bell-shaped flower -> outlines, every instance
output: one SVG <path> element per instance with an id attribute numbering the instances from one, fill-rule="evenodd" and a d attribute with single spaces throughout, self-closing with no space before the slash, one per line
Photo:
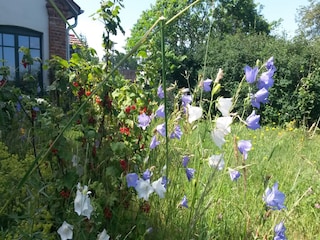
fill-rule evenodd
<path id="1" fill-rule="evenodd" d="M 73 226 L 69 224 L 65 221 L 64 221 L 62 225 L 61 225 L 57 231 L 58 235 L 59 234 L 61 238 L 61 240 L 66 240 L 70 239 L 69 240 L 73 238 Z"/>
<path id="2" fill-rule="evenodd" d="M 128 188 L 131 187 L 136 187 L 138 179 L 139 179 L 138 175 L 135 173 L 130 173 L 126 175 L 126 179 Z"/>
<path id="3" fill-rule="evenodd" d="M 202 113 L 203 111 L 201 107 L 192 106 L 188 104 L 187 106 L 188 118 L 188 122 L 191 123 L 201 118 L 202 117 Z"/>
<path id="4" fill-rule="evenodd" d="M 223 117 L 227 117 L 231 114 L 230 113 L 232 106 L 232 98 L 226 98 L 220 97 L 218 100 L 217 105 L 216 105 L 218 109 L 222 114 Z"/>
<path id="5" fill-rule="evenodd" d="M 180 140 L 182 136 L 182 134 L 183 134 L 179 125 L 177 125 L 176 127 L 175 125 L 174 131 L 170 134 L 170 138 L 172 139 L 176 138 Z"/>
<path id="6" fill-rule="evenodd" d="M 184 196 L 179 205 L 179 206 L 183 207 L 188 208 L 188 201 L 186 197 L 186 195 L 184 195 Z"/>
<path id="7" fill-rule="evenodd" d="M 231 132 L 231 128 L 230 126 L 232 122 L 232 117 L 219 117 L 216 122 L 216 124 L 215 128 L 212 132 L 211 135 L 212 139 L 216 145 L 217 146 L 220 148 L 222 147 L 225 142 L 225 136 Z"/>
<path id="8" fill-rule="evenodd" d="M 263 88 L 267 89 L 267 90 L 273 86 L 274 82 L 273 78 L 272 77 L 274 73 L 272 70 L 268 70 L 267 72 L 263 72 L 260 77 L 258 81 L 258 84 L 257 85 L 258 89 L 262 89 Z"/>
<path id="9" fill-rule="evenodd" d="M 253 110 L 253 112 L 247 117 L 246 122 L 247 127 L 253 130 L 255 130 L 259 128 L 260 128 L 259 122 L 260 120 L 260 115 L 256 115 L 255 112 L 255 110 Z"/>
<path id="10" fill-rule="evenodd" d="M 264 196 L 263 194 L 263 199 L 268 207 L 269 207 L 275 210 L 280 210 L 284 208 L 285 208 L 284 203 L 285 198 L 285 194 L 279 191 L 278 188 L 278 183 L 276 182 L 272 188 L 271 190 L 269 187 L 265 190 Z"/>
<path id="11" fill-rule="evenodd" d="M 150 147 L 150 149 L 153 149 L 157 147 L 160 143 L 161 142 L 157 140 L 156 136 L 153 136 L 151 140 Z"/>
<path id="12" fill-rule="evenodd" d="M 82 188 L 80 183 L 78 183 L 76 197 L 74 201 L 74 208 L 76 213 L 80 216 L 80 215 L 85 216 L 89 219 L 93 210 L 93 208 L 90 201 L 89 194 L 92 192 L 88 191 L 88 186 L 84 185 L 84 187 Z"/>
<path id="13" fill-rule="evenodd" d="M 261 102 L 263 104 L 264 104 L 268 102 L 268 98 L 269 94 L 268 90 L 265 89 L 265 88 L 261 88 L 263 89 L 258 90 L 255 94 L 251 96 L 251 104 L 252 106 L 258 108 L 259 110 Z"/>
<path id="14" fill-rule="evenodd" d="M 156 129 L 159 134 L 164 137 L 166 136 L 166 130 L 165 123 L 161 124 L 160 124 L 156 126 Z"/>
<path id="15" fill-rule="evenodd" d="M 147 115 L 144 113 L 143 113 L 139 115 L 138 118 L 138 127 L 141 127 L 144 131 L 148 125 L 149 127 L 150 121 L 151 123 L 151 118 Z"/>
<path id="16" fill-rule="evenodd" d="M 167 188 L 168 180 L 169 179 L 165 176 L 162 176 L 162 179 L 161 184 L 166 188 Z"/>
<path id="17" fill-rule="evenodd" d="M 244 71 L 245 71 L 246 81 L 251 84 L 255 82 L 257 76 L 259 69 L 258 71 L 258 67 L 251 68 L 250 66 L 245 66 Z"/>
<path id="18" fill-rule="evenodd" d="M 185 169 L 186 173 L 186 174 L 188 181 L 192 181 L 190 180 L 194 177 L 195 169 L 191 168 L 187 168 Z"/>
<path id="19" fill-rule="evenodd" d="M 236 169 L 229 168 L 228 170 L 231 180 L 234 181 L 238 180 L 238 177 L 239 179 L 241 175 L 239 171 L 235 170 Z"/>
<path id="20" fill-rule="evenodd" d="M 209 166 L 213 168 L 215 168 L 221 171 L 224 168 L 225 164 L 223 157 L 223 155 L 221 154 L 219 155 L 213 155 L 210 157 L 208 163 L 209 161 Z"/>
<path id="21" fill-rule="evenodd" d="M 155 115 L 158 117 L 163 118 L 165 117 L 165 109 L 163 104 L 161 104 L 156 111 Z"/>
<path id="22" fill-rule="evenodd" d="M 163 85 L 159 85 L 158 89 L 157 90 L 157 94 L 160 99 L 163 99 L 164 97 L 164 92 L 162 86 Z"/>
<path id="23" fill-rule="evenodd" d="M 148 169 L 142 174 L 142 178 L 145 180 L 149 180 L 151 178 L 152 174 L 152 172 Z"/>
<path id="24" fill-rule="evenodd" d="M 98 240 L 109 240 L 110 238 L 110 237 L 107 233 L 105 228 L 101 233 L 98 234 L 97 239 Z"/>
<path id="25" fill-rule="evenodd" d="M 287 240 L 285 233 L 286 229 L 282 220 L 280 223 L 276 225 L 274 229 L 275 235 L 274 240 Z"/>
<path id="26" fill-rule="evenodd" d="M 274 65 L 274 57 L 270 57 L 267 61 L 265 65 L 267 69 L 268 70 L 272 70 L 274 73 L 276 71 L 276 67 Z"/>
<path id="27" fill-rule="evenodd" d="M 182 164 L 184 168 L 185 167 L 186 168 L 188 163 L 190 159 L 188 156 L 184 156 L 182 160 Z"/>
<path id="28" fill-rule="evenodd" d="M 250 140 L 239 140 L 237 146 L 238 144 L 238 149 L 243 156 L 244 160 L 246 160 L 248 155 L 248 153 L 251 149 L 252 148 L 252 144 Z"/>
<path id="29" fill-rule="evenodd" d="M 211 90 L 211 84 L 213 80 L 209 79 L 207 79 L 203 81 L 203 91 L 206 92 L 210 92 Z"/>
<path id="30" fill-rule="evenodd" d="M 190 95 L 184 94 L 184 96 L 183 94 L 181 98 L 182 102 L 182 106 L 185 107 L 192 102 L 192 96 Z"/>
<path id="31" fill-rule="evenodd" d="M 160 177 L 159 179 L 153 182 L 152 181 L 152 186 L 154 190 L 158 195 L 160 198 L 164 198 L 165 196 L 166 189 L 163 183 L 163 177 Z"/>
<path id="32" fill-rule="evenodd" d="M 146 201 L 148 201 L 150 194 L 152 194 L 154 192 L 154 188 L 151 185 L 149 180 L 147 180 L 139 179 L 135 188 L 136 192 L 137 190 L 138 196 L 139 198 L 143 198 Z"/>

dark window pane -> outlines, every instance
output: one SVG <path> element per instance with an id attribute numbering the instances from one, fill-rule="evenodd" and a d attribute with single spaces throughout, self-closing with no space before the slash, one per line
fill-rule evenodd
<path id="1" fill-rule="evenodd" d="M 10 74 L 8 78 L 10 80 L 14 80 L 15 78 L 15 59 L 14 48 L 9 47 L 5 47 L 4 46 L 3 51 L 4 61 L 5 59 L 4 65 L 9 67 L 10 69 Z"/>
<path id="2" fill-rule="evenodd" d="M 19 36 L 18 39 L 19 44 L 19 48 L 23 46 L 24 47 L 29 48 L 29 37 L 25 36 Z"/>
<path id="3" fill-rule="evenodd" d="M 2 51 L 2 47 L 0 47 L 0 66 L 2 66 L 1 61 L 2 63 L 3 58 Z"/>
<path id="4" fill-rule="evenodd" d="M 35 48 L 40 49 L 40 38 L 38 37 L 30 37 L 30 48 Z"/>
<path id="5" fill-rule="evenodd" d="M 3 34 L 3 45 L 6 46 L 14 46 L 14 35 L 10 34 Z"/>
<path id="6" fill-rule="evenodd" d="M 0 32 L 0 47 L 2 44 L 2 34 Z"/>

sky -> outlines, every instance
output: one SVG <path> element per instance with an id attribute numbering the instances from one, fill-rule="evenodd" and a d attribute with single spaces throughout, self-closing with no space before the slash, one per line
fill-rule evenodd
<path id="1" fill-rule="evenodd" d="M 297 25 L 295 21 L 297 10 L 300 6 L 308 5 L 308 0 L 255 0 L 256 3 L 260 3 L 264 6 L 261 13 L 269 22 L 282 19 L 282 23 L 276 33 L 281 35 L 284 30 L 286 32 L 288 37 L 293 36 L 296 29 L 297 29 Z M 103 56 L 102 39 L 102 35 L 104 28 L 103 24 L 97 20 L 93 20 L 92 15 L 100 8 L 100 0 L 74 0 L 85 12 L 78 17 L 78 24 L 75 30 L 77 34 L 81 34 L 85 36 L 90 47 L 95 48 L 100 58 Z M 143 11 L 150 9 L 151 5 L 155 4 L 156 0 L 123 0 L 124 8 L 120 13 L 121 25 L 125 31 L 125 35 L 119 32 L 117 36 L 111 39 L 117 43 L 115 47 L 118 51 L 124 51 L 123 47 L 125 44 L 125 39 L 130 36 L 130 30 L 139 18 Z"/>

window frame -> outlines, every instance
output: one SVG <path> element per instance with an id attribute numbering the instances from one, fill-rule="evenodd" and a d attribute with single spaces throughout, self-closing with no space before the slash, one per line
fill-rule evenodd
<path id="1" fill-rule="evenodd" d="M 14 59 L 15 67 L 14 65 L 15 73 L 15 79 L 12 81 L 15 85 L 20 86 L 22 85 L 22 76 L 20 76 L 20 67 L 21 63 L 19 61 L 19 36 L 23 36 L 28 37 L 29 41 L 29 46 L 27 46 L 29 49 L 30 45 L 30 38 L 32 37 L 39 38 L 39 48 L 30 48 L 30 50 L 35 49 L 35 50 L 39 50 L 40 54 L 39 58 L 42 60 L 43 58 L 43 33 L 41 32 L 30 29 L 24 27 L 9 25 L 0 25 L 0 36 L 3 36 L 3 34 L 10 34 L 14 36 Z M 40 67 L 38 76 L 38 85 L 41 89 L 41 93 L 43 90 L 43 73 L 42 62 L 40 62 Z M 2 40 L 2 45 L 0 46 L 2 49 L 2 54 L 4 54 L 4 44 Z M 3 66 L 4 64 L 0 62 L 0 66 Z M 2 56 L 0 56 L 0 59 L 2 59 Z"/>

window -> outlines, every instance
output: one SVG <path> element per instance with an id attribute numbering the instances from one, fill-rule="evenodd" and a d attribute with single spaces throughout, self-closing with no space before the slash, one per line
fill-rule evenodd
<path id="1" fill-rule="evenodd" d="M 22 80 L 26 73 L 31 73 L 36 79 L 39 90 L 43 88 L 42 75 L 42 67 L 40 62 L 34 61 L 33 65 L 24 65 L 22 60 L 24 53 L 18 50 L 22 47 L 29 48 L 30 52 L 32 58 L 37 58 L 42 59 L 42 33 L 32 30 L 24 28 L 13 26 L 0 26 L 0 67 L 9 67 L 10 72 L 6 80 L 10 81 L 20 87 L 25 87 L 29 84 Z M 0 74 L 0 80 L 3 78 Z"/>

